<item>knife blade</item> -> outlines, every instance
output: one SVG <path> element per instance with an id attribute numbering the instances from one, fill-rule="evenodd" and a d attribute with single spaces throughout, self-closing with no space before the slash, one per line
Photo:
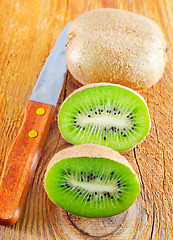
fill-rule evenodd
<path id="1" fill-rule="evenodd" d="M 66 63 L 65 56 L 66 50 L 65 45 L 67 42 L 67 33 L 70 23 L 70 21 L 65 27 L 58 38 L 41 71 L 35 86 L 29 99 L 25 107 L 24 118 L 16 138 L 12 145 L 4 164 L 0 180 L 0 225 L 11 225 L 17 222 L 20 216 L 28 191 L 33 179 L 35 172 L 41 153 L 56 107 L 63 84 L 66 72 Z"/>

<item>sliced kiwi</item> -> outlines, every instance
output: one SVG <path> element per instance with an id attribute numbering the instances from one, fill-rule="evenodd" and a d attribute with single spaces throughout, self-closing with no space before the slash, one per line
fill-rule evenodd
<path id="1" fill-rule="evenodd" d="M 45 189 L 50 199 L 57 205 L 69 212 L 85 217 L 95 218 L 112 216 L 121 213 L 130 207 L 135 200 L 139 192 L 140 187 L 136 175 L 125 159 L 118 153 L 105 147 L 96 145 L 83 145 L 73 147 L 64 150 L 55 155 L 48 167 L 45 179 Z M 112 160 L 104 157 L 107 155 L 112 158 Z M 103 157 L 98 157 L 102 154 L 103 152 Z M 85 156 L 90 154 L 90 157 Z"/>
<path id="2" fill-rule="evenodd" d="M 147 106 L 143 98 L 135 91 L 123 86 L 114 84 L 95 84 L 87 85 L 79 89 L 70 95 L 64 102 L 60 110 L 58 122 L 61 133 L 66 140 L 76 145 L 90 143 L 107 146 L 117 151 L 122 151 L 129 150 L 142 141 L 149 131 L 150 127 L 150 120 Z"/>

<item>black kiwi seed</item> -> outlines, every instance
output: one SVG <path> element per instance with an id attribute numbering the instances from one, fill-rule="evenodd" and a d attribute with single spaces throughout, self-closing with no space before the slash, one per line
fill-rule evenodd
<path id="1" fill-rule="evenodd" d="M 113 173 L 115 172 L 111 172 L 111 175 L 115 174 Z"/>
<path id="2" fill-rule="evenodd" d="M 91 115 L 88 115 L 88 117 L 91 117 Z"/>
<path id="3" fill-rule="evenodd" d="M 64 174 L 66 174 L 65 170 L 63 173 Z"/>
<path id="4" fill-rule="evenodd" d="M 68 174 L 71 175 L 71 173 L 72 172 L 68 171 Z"/>
<path id="5" fill-rule="evenodd" d="M 121 132 L 121 135 L 123 135 L 123 132 Z"/>
<path id="6" fill-rule="evenodd" d="M 93 111 L 91 108 L 90 111 Z"/>
<path id="7" fill-rule="evenodd" d="M 89 194 L 89 197 L 91 197 L 91 194 Z"/>
<path id="8" fill-rule="evenodd" d="M 117 113 L 120 114 L 120 111 Z"/>
<path id="9" fill-rule="evenodd" d="M 97 114 L 97 112 L 94 113 Z"/>
<path id="10" fill-rule="evenodd" d="M 90 200 L 90 198 L 88 198 L 87 201 L 88 203 Z"/>
<path id="11" fill-rule="evenodd" d="M 61 187 L 64 187 L 64 185 L 61 185 Z"/>
<path id="12" fill-rule="evenodd" d="M 130 128 L 133 130 L 134 130 L 134 127 Z"/>
<path id="13" fill-rule="evenodd" d="M 120 183 L 120 180 L 118 180 L 117 183 Z"/>
<path id="14" fill-rule="evenodd" d="M 104 140 L 106 140 L 106 137 L 104 137 Z"/>
<path id="15" fill-rule="evenodd" d="M 126 137 L 128 135 L 125 134 L 122 136 Z"/>
<path id="16" fill-rule="evenodd" d="M 106 131 L 106 127 L 105 126 L 104 131 Z"/>
<path id="17" fill-rule="evenodd" d="M 82 183 L 83 182 L 83 178 L 81 178 Z"/>
<path id="18" fill-rule="evenodd" d="M 136 126 L 136 124 L 133 124 L 133 126 Z"/>
<path id="19" fill-rule="evenodd" d="M 76 117 L 73 117 L 73 119 L 76 119 Z"/>
<path id="20" fill-rule="evenodd" d="M 114 107 L 113 111 L 116 111 L 116 108 Z"/>
<path id="21" fill-rule="evenodd" d="M 82 112 L 78 111 L 79 114 Z"/>
<path id="22" fill-rule="evenodd" d="M 110 197 L 110 193 L 109 192 L 107 193 L 108 197 Z"/>
<path id="23" fill-rule="evenodd" d="M 77 129 L 79 126 L 80 125 L 77 125 Z"/>
<path id="24" fill-rule="evenodd" d="M 118 193 L 121 193 L 121 191 L 118 191 Z"/>
<path id="25" fill-rule="evenodd" d="M 83 172 L 80 173 L 83 174 Z"/>
<path id="26" fill-rule="evenodd" d="M 80 192 L 81 189 L 76 190 L 79 192 Z"/>
<path id="27" fill-rule="evenodd" d="M 126 117 L 129 118 L 129 115 Z"/>
<path id="28" fill-rule="evenodd" d="M 124 187 L 126 187 L 126 185 L 121 185 Z"/>
<path id="29" fill-rule="evenodd" d="M 120 201 L 119 197 L 117 200 Z"/>
<path id="30" fill-rule="evenodd" d="M 97 192 L 95 192 L 95 195 L 97 195 Z"/>
<path id="31" fill-rule="evenodd" d="M 104 196 L 106 196 L 106 193 L 104 193 Z"/>
<path id="32" fill-rule="evenodd" d="M 130 113 L 129 116 L 133 114 L 131 113 Z"/>
<path id="33" fill-rule="evenodd" d="M 102 178 L 101 176 L 100 180 L 104 179 Z"/>
<path id="34" fill-rule="evenodd" d="M 85 130 L 85 127 L 83 127 L 83 130 Z"/>
<path id="35" fill-rule="evenodd" d="M 130 119 L 133 119 L 133 117 L 130 117 Z"/>
<path id="36" fill-rule="evenodd" d="M 116 115 L 116 112 L 113 114 Z"/>
<path id="37" fill-rule="evenodd" d="M 91 173 L 91 176 L 93 176 L 93 173 Z"/>
<path id="38" fill-rule="evenodd" d="M 115 197 L 111 196 L 111 200 L 112 199 Z"/>
<path id="39" fill-rule="evenodd" d="M 108 112 L 111 113 L 111 110 Z"/>
<path id="40" fill-rule="evenodd" d="M 109 111 L 110 110 L 105 111 L 108 113 Z"/>
<path id="41" fill-rule="evenodd" d="M 125 131 L 126 131 L 126 128 L 122 129 Z"/>

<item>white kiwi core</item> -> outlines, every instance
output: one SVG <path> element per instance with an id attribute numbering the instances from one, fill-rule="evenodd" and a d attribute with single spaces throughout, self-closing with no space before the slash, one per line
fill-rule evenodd
<path id="1" fill-rule="evenodd" d="M 86 190 L 90 192 L 95 192 L 97 188 L 97 192 L 114 192 L 116 190 L 114 186 L 109 184 L 110 185 L 103 185 L 103 183 L 101 184 L 93 183 L 79 182 L 73 179 L 70 180 L 70 181 L 72 185 L 72 186 L 84 188 Z"/>
<path id="2" fill-rule="evenodd" d="M 124 115 L 119 115 L 115 116 L 111 114 L 109 115 L 102 115 L 93 116 L 90 118 L 83 116 L 78 117 L 78 120 L 81 125 L 85 126 L 89 125 L 94 126 L 92 125 L 97 126 L 104 127 L 115 126 L 119 128 L 123 128 L 131 125 L 131 123 L 128 118 Z"/>

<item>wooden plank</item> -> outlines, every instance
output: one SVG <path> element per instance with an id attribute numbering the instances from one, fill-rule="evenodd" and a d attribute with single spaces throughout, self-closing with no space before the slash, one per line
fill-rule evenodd
<path id="1" fill-rule="evenodd" d="M 23 0 L 9 1 L 1 0 L 0 5 L 0 14 L 1 18 L 0 31 L 0 53 L 1 57 L 0 68 L 0 121 L 1 125 L 0 132 L 1 139 L 0 150 L 0 172 L 11 145 L 14 140 L 23 119 L 23 110 L 42 67 L 58 35 L 69 19 L 73 19 L 82 13 L 89 10 L 104 7 L 112 7 L 130 11 L 144 15 L 157 22 L 160 26 L 165 36 L 168 46 L 168 60 L 164 76 L 154 87 L 144 91 L 139 91 L 147 101 L 151 117 L 151 131 L 144 141 L 132 150 L 123 153 L 137 172 L 141 186 L 141 192 L 136 202 L 127 212 L 115 217 L 104 219 L 88 219 L 69 214 L 52 204 L 47 197 L 43 187 L 43 180 L 47 164 L 55 153 L 69 145 L 60 135 L 57 123 L 57 116 L 60 105 L 64 98 L 80 85 L 69 73 L 66 80 L 43 151 L 33 184 L 28 195 L 22 215 L 18 223 L 11 227 L 0 226 L 0 239 L 94 239 L 98 237 L 102 239 L 173 239 L 173 158 L 173 130 L 172 126 L 173 106 L 173 77 L 172 73 L 173 67 L 173 46 L 172 42 L 173 34 L 173 2 L 168 0 L 151 0 L 142 1 L 138 0 L 120 1 L 82 0 L 84 1 L 42 0 L 31 1 Z"/>

